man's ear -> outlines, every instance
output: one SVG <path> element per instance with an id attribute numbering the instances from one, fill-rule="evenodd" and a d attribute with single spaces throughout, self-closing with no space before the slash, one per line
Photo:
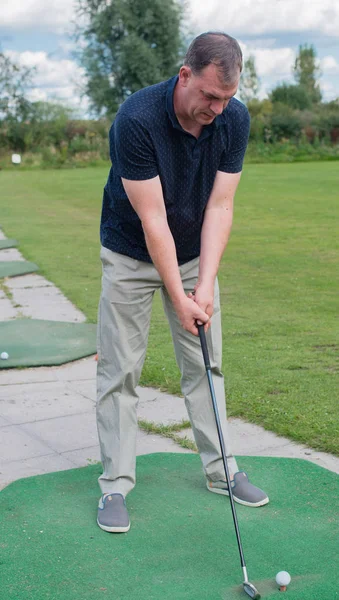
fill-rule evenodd
<path id="1" fill-rule="evenodd" d="M 179 73 L 179 81 L 182 87 L 187 87 L 187 85 L 189 81 L 192 76 L 192 72 L 190 67 L 185 65 L 181 67 Z"/>

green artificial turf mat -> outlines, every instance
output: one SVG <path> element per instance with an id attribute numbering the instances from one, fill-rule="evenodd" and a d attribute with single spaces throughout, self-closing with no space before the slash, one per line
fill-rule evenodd
<path id="1" fill-rule="evenodd" d="M 39 270 L 39 267 L 34 263 L 26 261 L 0 261 L 0 278 L 11 277 L 28 274 Z"/>
<path id="2" fill-rule="evenodd" d="M 83 323 L 73 323 L 54 321 L 27 319 L 17 319 L 12 321 L 0 322 L 0 353 L 6 351 L 9 356 L 9 360 L 0 360 L 0 368 L 29 367 L 39 366 L 58 365 L 96 353 L 96 325 Z"/>
<path id="3" fill-rule="evenodd" d="M 228 498 L 209 493 L 206 489 L 198 455 L 193 454 L 158 454 L 143 455 L 137 459 L 137 486 L 126 499 L 132 523 L 130 533 L 117 535 L 102 532 L 95 523 L 99 490 L 96 479 L 102 471 L 100 465 L 23 479 L 10 484 L 0 495 L 0 518 L 1 525 L 0 562 L 1 590 L 3 599 L 28 600 L 92 600 L 108 598 L 115 600 L 237 600 L 248 598 L 242 588 L 242 573 Z M 257 509 L 236 505 L 250 580 L 259 590 L 264 598 L 282 598 L 274 579 L 276 572 L 287 569 L 293 577 L 285 600 L 333 600 L 338 598 L 338 509 L 339 479 L 337 475 L 304 460 L 254 457 L 240 457 L 241 467 L 251 474 L 253 482 L 261 485 L 270 494 L 270 505 Z"/>
<path id="4" fill-rule="evenodd" d="M 0 250 L 5 249 L 12 248 L 17 246 L 17 242 L 15 239 L 11 239 L 5 238 L 7 239 L 0 240 Z"/>

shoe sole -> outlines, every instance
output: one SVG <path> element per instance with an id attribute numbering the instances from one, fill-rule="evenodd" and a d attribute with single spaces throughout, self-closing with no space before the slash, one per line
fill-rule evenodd
<path id="1" fill-rule="evenodd" d="M 97 523 L 99 527 L 103 530 L 107 532 L 114 533 L 123 533 L 128 532 L 130 528 L 130 523 L 128 526 L 122 527 L 108 527 L 101 524 L 100 523 L 98 519 L 97 522 Z"/>
<path id="2" fill-rule="evenodd" d="M 250 507 L 258 507 L 263 506 L 269 503 L 269 498 L 267 497 L 260 501 L 256 503 L 252 503 L 242 500 L 238 498 L 233 494 L 233 497 L 234 501 L 242 505 L 244 505 Z M 225 496 L 225 495 L 229 497 L 229 493 L 228 491 L 214 488 L 212 488 L 207 484 L 207 488 L 210 492 Z"/>

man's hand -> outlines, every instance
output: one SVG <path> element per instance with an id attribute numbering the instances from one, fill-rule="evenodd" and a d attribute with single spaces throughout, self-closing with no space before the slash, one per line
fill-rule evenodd
<path id="1" fill-rule="evenodd" d="M 180 303 L 174 305 L 177 314 L 181 324 L 184 329 L 188 331 L 194 335 L 198 336 L 198 330 L 196 325 L 196 321 L 203 323 L 208 323 L 209 318 L 208 314 L 199 307 L 198 303 L 194 301 L 193 296 L 192 298 L 184 296 Z"/>
<path id="2" fill-rule="evenodd" d="M 193 292 L 188 293 L 188 298 L 194 300 L 197 305 L 208 315 L 209 319 L 204 328 L 206 333 L 211 324 L 210 320 L 213 314 L 214 306 L 214 285 L 205 285 L 198 282 L 195 286 Z"/>

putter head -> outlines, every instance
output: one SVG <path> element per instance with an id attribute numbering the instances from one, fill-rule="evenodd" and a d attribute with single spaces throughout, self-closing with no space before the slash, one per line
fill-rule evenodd
<path id="1" fill-rule="evenodd" d="M 254 585 L 248 582 L 244 582 L 243 585 L 244 590 L 249 597 L 255 600 L 259 600 L 261 597 Z"/>

